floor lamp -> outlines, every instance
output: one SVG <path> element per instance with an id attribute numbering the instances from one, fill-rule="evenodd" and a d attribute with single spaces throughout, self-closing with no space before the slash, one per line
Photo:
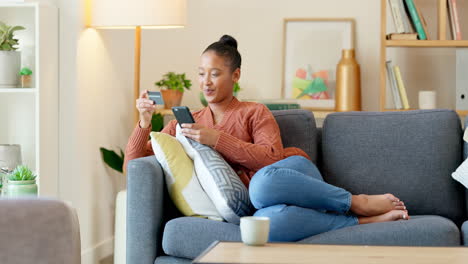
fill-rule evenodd
<path id="1" fill-rule="evenodd" d="M 186 14 L 186 0 L 96 0 L 92 0 L 90 7 L 90 26 L 97 29 L 126 29 L 130 28 L 135 29 L 134 73 L 134 101 L 139 97 L 140 91 L 140 65 L 141 43 L 141 29 L 149 28 L 151 29 L 174 28 L 180 28 L 185 26 Z M 134 118 L 137 123 L 139 119 L 139 114 L 135 107 Z"/>

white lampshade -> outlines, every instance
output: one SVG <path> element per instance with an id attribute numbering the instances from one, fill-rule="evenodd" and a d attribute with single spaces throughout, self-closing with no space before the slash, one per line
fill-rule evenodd
<path id="1" fill-rule="evenodd" d="M 186 22 L 186 0 L 93 0 L 90 11 L 91 13 L 91 27 L 132 27 L 136 26 L 147 27 L 169 28 L 176 27 L 183 27 Z"/>

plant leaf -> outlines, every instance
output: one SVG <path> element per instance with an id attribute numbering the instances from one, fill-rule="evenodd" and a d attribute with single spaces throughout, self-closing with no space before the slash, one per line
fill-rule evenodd
<path id="1" fill-rule="evenodd" d="M 8 33 L 8 38 L 11 38 L 9 39 L 13 38 L 13 35 L 15 31 L 24 30 L 25 28 L 21 26 L 13 26 L 15 27 L 10 27 L 8 30 L 7 35 Z"/>
<path id="2" fill-rule="evenodd" d="M 9 31 L 8 30 L 8 27 L 5 23 L 0 21 L 0 31 L 5 32 Z"/>
<path id="3" fill-rule="evenodd" d="M 21 75 L 31 75 L 32 73 L 31 69 L 30 69 L 26 67 L 25 67 L 21 69 L 19 73 Z"/>
<path id="4" fill-rule="evenodd" d="M 152 122 L 152 131 L 154 131 L 158 132 L 162 130 L 164 126 L 164 122 L 162 114 L 158 113 L 156 115 L 155 113 L 152 117 L 151 124 Z"/>
<path id="5" fill-rule="evenodd" d="M 124 155 L 123 154 L 122 150 L 120 150 L 122 156 L 120 156 L 115 152 L 101 147 L 100 150 L 104 161 L 108 166 L 117 171 L 121 173 L 123 172 Z"/>
<path id="6" fill-rule="evenodd" d="M 3 45 L 2 43 L 1 50 L 10 51 L 12 50 L 12 48 L 8 43 L 4 43 Z"/>

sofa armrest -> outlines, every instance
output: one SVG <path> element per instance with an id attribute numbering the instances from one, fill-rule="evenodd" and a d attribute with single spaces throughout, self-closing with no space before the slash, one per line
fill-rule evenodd
<path id="1" fill-rule="evenodd" d="M 0 263 L 56 263 L 79 264 L 81 263 L 80 229 L 77 215 L 75 210 L 65 202 L 59 200 L 46 198 L 31 198 L 8 199 L 0 199 Z"/>
<path id="2" fill-rule="evenodd" d="M 468 246 L 468 221 L 465 221 L 462 225 L 461 229 L 462 241 L 462 245 L 467 246 Z"/>
<path id="3" fill-rule="evenodd" d="M 127 241 L 126 250 L 127 248 L 126 263 L 154 263 L 157 256 L 162 254 L 160 252 L 163 228 L 163 212 L 164 202 L 163 204 L 165 186 L 164 175 L 163 171 L 159 163 L 154 156 L 152 156 L 131 160 L 128 164 L 127 171 Z"/>

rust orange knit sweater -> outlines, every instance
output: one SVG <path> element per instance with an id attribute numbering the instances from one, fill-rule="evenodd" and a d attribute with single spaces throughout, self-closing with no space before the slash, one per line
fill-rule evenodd
<path id="1" fill-rule="evenodd" d="M 275 162 L 290 156 L 297 155 L 303 156 L 310 159 L 306 153 L 300 149 L 296 148 L 283 148 L 280 135 L 280 131 L 275 119 L 269 110 L 262 104 L 250 102 L 240 102 L 234 97 L 227 109 L 221 122 L 214 125 L 212 113 L 209 106 L 192 114 L 196 122 L 217 130 L 221 132 L 220 136 L 214 148 L 219 152 L 238 174 L 243 183 L 248 187 L 249 183 L 255 172 L 262 168 Z M 126 168 L 128 161 L 137 158 L 152 155 L 154 155 L 151 144 L 148 138 L 152 128 L 141 128 L 138 123 L 129 140 L 125 153 L 125 160 L 124 167 Z M 177 120 L 171 120 L 161 132 L 175 136 Z"/>

